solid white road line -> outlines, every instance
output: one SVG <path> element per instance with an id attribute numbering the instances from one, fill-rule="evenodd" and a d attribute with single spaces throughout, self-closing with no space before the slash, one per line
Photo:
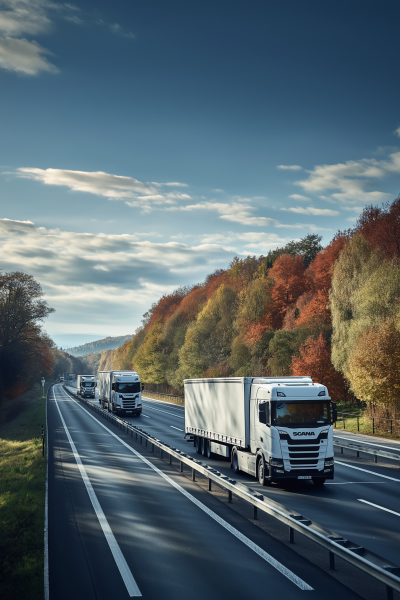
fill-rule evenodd
<path id="1" fill-rule="evenodd" d="M 48 400 L 48 396 L 49 390 L 47 390 L 46 397 L 46 405 L 45 409 L 46 421 L 46 472 L 45 495 L 45 513 L 44 536 L 44 596 L 45 600 L 49 600 L 49 563 L 48 540 L 48 465 L 49 461 L 48 438 L 48 421 L 47 414 Z"/>
<path id="2" fill-rule="evenodd" d="M 298 587 L 303 590 L 313 590 L 313 588 L 278 561 L 224 520 L 198 500 L 134 449 L 125 442 L 103 424 L 87 410 L 72 398 L 68 396 L 67 397 L 72 401 L 83 411 L 129 450 L 181 493 L 194 504 L 258 555 Z"/>
<path id="3" fill-rule="evenodd" d="M 127 563 L 118 544 L 102 509 L 99 502 L 80 457 L 77 451 L 61 412 L 56 399 L 55 394 L 53 389 L 54 400 L 57 408 L 68 439 L 77 464 L 95 512 L 116 563 L 126 587 L 130 597 L 138 597 L 142 595 Z"/>
<path id="4" fill-rule="evenodd" d="M 335 464 L 336 464 L 364 472 L 379 477 L 387 479 L 393 481 L 400 482 L 400 479 L 398 479 L 385 475 L 368 470 L 345 463 L 335 460 Z"/>
<path id="5" fill-rule="evenodd" d="M 184 419 L 184 416 L 176 415 L 178 414 L 173 413 L 158 409 L 151 407 L 146 407 L 146 410 L 153 410 L 159 412 L 163 412 L 163 413 L 171 415 L 177 418 Z"/>
<path id="6" fill-rule="evenodd" d="M 400 513 L 396 512 L 386 508 L 370 502 L 362 499 L 358 499 L 358 501 L 359 501 L 372 506 L 374 507 L 390 513 L 400 517 Z"/>
<path id="7" fill-rule="evenodd" d="M 173 426 L 170 426 L 170 427 L 182 432 L 185 430 L 183 430 Z"/>
<path id="8" fill-rule="evenodd" d="M 145 416 L 142 412 L 141 416 L 147 418 L 152 418 L 146 415 Z"/>
<path id="9" fill-rule="evenodd" d="M 334 435 L 333 438 L 336 439 L 340 439 L 348 441 L 352 441 L 358 443 L 364 444 L 370 446 L 375 446 L 386 449 L 400 452 L 400 447 L 394 448 L 388 447 L 383 445 L 365 441 L 362 441 L 356 438 L 350 438 L 338 436 Z"/>

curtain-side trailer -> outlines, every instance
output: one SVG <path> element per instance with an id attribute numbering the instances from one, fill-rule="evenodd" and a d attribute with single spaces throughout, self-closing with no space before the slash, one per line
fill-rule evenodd
<path id="1" fill-rule="evenodd" d="M 257 477 L 263 486 L 267 482 L 298 479 L 311 479 L 317 486 L 334 477 L 333 424 L 337 417 L 336 404 L 332 402 L 326 387 L 312 381 L 311 377 L 249 378 L 233 378 L 193 379 L 184 381 L 185 397 L 185 436 L 192 435 L 197 452 L 206 456 L 220 455 L 231 458 L 231 464 L 235 473 L 242 471 Z"/>

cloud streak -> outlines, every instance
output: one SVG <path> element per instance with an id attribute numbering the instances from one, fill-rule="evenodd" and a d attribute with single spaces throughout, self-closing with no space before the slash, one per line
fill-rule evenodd
<path id="1" fill-rule="evenodd" d="M 174 183 L 161 184 L 154 182 L 148 183 L 140 181 L 134 178 L 106 173 L 101 171 L 93 172 L 77 171 L 61 169 L 54 169 L 26 168 L 17 168 L 17 173 L 19 177 L 35 180 L 46 185 L 61 186 L 66 187 L 75 192 L 83 192 L 93 194 L 115 200 L 125 200 L 127 205 L 149 210 L 152 205 L 174 204 L 178 200 L 187 200 L 191 199 L 190 195 L 175 191 L 162 191 L 164 186 L 169 189 L 174 186 L 182 187 L 186 184 Z"/>
<path id="2" fill-rule="evenodd" d="M 299 214 L 303 214 L 307 215 L 310 214 L 316 216 L 336 216 L 340 214 L 339 211 L 328 209 L 322 209 L 311 207 L 291 207 L 289 208 L 283 208 L 280 210 L 293 212 Z"/>
<path id="3" fill-rule="evenodd" d="M 365 159 L 357 161 L 349 161 L 332 165 L 320 165 L 311 170 L 307 179 L 296 181 L 295 184 L 301 187 L 308 193 L 319 193 L 333 191 L 332 198 L 345 203 L 371 203 L 383 201 L 389 199 L 392 195 L 373 188 L 373 180 L 383 178 L 400 173 L 400 152 L 391 153 L 387 160 Z"/>
<path id="4" fill-rule="evenodd" d="M 39 72 L 44 71 L 55 73 L 58 71 L 57 67 L 48 61 L 45 55 L 52 54 L 35 42 L 31 42 L 25 39 L 4 38 L 0 38 L 0 67 L 10 71 L 14 71 L 28 75 L 37 75 Z"/>

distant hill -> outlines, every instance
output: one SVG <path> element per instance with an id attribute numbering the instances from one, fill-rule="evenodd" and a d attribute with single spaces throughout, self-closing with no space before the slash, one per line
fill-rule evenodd
<path id="1" fill-rule="evenodd" d="M 133 335 L 127 335 L 114 337 L 109 336 L 103 339 L 91 342 L 75 347 L 67 349 L 67 352 L 75 356 L 82 356 L 91 353 L 97 353 L 106 350 L 114 349 L 118 347 L 128 340 L 132 339 Z"/>

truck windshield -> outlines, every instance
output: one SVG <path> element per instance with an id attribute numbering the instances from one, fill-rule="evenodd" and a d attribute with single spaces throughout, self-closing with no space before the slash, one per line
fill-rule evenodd
<path id="1" fill-rule="evenodd" d="M 121 382 L 116 384 L 116 391 L 120 393 L 136 393 L 140 392 L 140 382 L 128 383 L 121 383 Z"/>
<path id="2" fill-rule="evenodd" d="M 81 385 L 83 387 L 94 387 L 94 382 L 82 382 Z"/>
<path id="3" fill-rule="evenodd" d="M 272 403 L 272 424 L 277 425 L 293 427 L 312 426 L 319 426 L 331 423 L 330 414 L 330 403 L 317 401 L 309 402 L 279 402 Z"/>

